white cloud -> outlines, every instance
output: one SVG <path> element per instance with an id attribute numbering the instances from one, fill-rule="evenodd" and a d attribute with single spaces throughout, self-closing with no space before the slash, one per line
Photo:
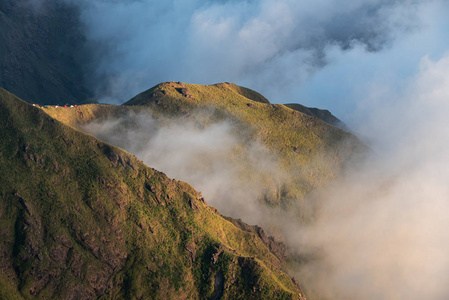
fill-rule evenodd
<path id="1" fill-rule="evenodd" d="M 224 215 L 240 218 L 244 217 L 246 222 L 253 224 L 267 223 L 270 218 L 260 201 L 265 188 L 272 187 L 270 183 L 287 182 L 287 178 L 280 169 L 276 156 L 259 142 L 242 140 L 242 131 L 240 127 L 240 136 L 236 134 L 237 128 L 229 120 L 204 126 L 200 125 L 202 120 L 210 123 L 211 111 L 201 110 L 192 114 L 191 118 L 176 118 L 156 120 L 149 114 L 128 115 L 116 120 L 91 123 L 84 127 L 85 130 L 101 139 L 118 146 L 134 154 L 146 164 L 165 173 L 171 178 L 186 181 L 202 193 L 209 205 L 214 206 Z"/>
<path id="2" fill-rule="evenodd" d="M 411 1 L 401 0 L 393 1 L 377 0 L 363 1 L 349 0 L 345 1 L 325 0 L 311 2 L 286 0 L 278 1 L 267 0 L 251 1 L 155 1 L 151 0 L 107 1 L 98 0 L 78 2 L 83 8 L 82 19 L 87 27 L 87 36 L 96 55 L 96 64 L 90 71 L 92 85 L 98 89 L 99 95 L 114 97 L 122 101 L 162 81 L 173 80 L 207 84 L 223 81 L 230 81 L 257 88 L 275 101 L 286 101 L 298 94 L 298 88 L 308 76 L 329 62 L 328 50 L 337 47 L 346 51 L 354 46 L 359 47 L 365 55 L 367 50 L 380 51 L 412 29 L 417 30 L 427 14 L 426 8 L 433 6 L 440 1 Z M 118 89 L 112 87 L 117 81 L 125 84 Z"/>
<path id="3" fill-rule="evenodd" d="M 446 299 L 449 295 L 447 280 L 449 272 L 449 233 L 446 229 L 449 225 L 449 188 L 446 181 L 449 176 L 449 133 L 448 129 L 449 101 L 449 55 L 437 61 L 423 57 L 419 74 L 411 80 L 399 94 L 384 93 L 376 102 L 371 101 L 376 95 L 371 96 L 366 108 L 370 110 L 372 118 L 364 129 L 376 142 L 377 152 L 371 163 L 321 193 L 321 204 L 316 222 L 304 231 L 297 241 L 299 251 L 322 251 L 320 258 L 302 267 L 302 277 L 326 299 Z"/>

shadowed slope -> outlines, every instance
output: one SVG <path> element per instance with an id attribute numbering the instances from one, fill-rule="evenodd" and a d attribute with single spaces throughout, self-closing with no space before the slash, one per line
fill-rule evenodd
<path id="1" fill-rule="evenodd" d="M 43 104 L 53 104 L 76 103 L 84 101 L 89 95 L 84 83 L 80 60 L 83 42 L 83 36 L 79 22 L 77 9 L 66 1 L 51 0 L 39 1 L 17 0 L 0 1 L 0 86 L 14 93 L 26 101 Z M 38 9 L 32 9 L 34 1 L 38 5 Z M 83 63 L 86 64 L 86 56 L 83 56 Z"/>
<path id="2" fill-rule="evenodd" d="M 272 299 L 276 298 L 301 299 L 300 288 L 280 269 L 284 261 L 272 253 L 256 231 L 243 231 L 221 217 L 215 209 L 207 205 L 199 194 L 186 183 L 169 179 L 162 173 L 147 167 L 132 155 L 52 119 L 39 108 L 31 106 L 5 91 L 0 89 L 0 190 L 0 234 L 2 238 L 0 268 L 0 297 L 35 298 L 144 298 L 148 299 L 207 298 L 218 295 L 225 299 Z"/>
<path id="3" fill-rule="evenodd" d="M 292 103 L 288 104 L 285 104 L 285 106 L 298 111 L 317 118 L 327 123 L 349 132 L 350 130 L 347 126 L 347 125 L 333 115 L 328 110 L 324 110 L 316 108 L 312 108 L 306 107 L 300 104 Z"/>

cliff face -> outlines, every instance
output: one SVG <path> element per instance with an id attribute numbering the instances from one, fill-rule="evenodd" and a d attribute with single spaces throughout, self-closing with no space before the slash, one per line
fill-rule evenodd
<path id="1" fill-rule="evenodd" d="M 42 104 L 54 104 L 77 103 L 86 99 L 89 94 L 84 85 L 81 64 L 78 58 L 82 57 L 83 45 L 83 37 L 79 23 L 77 10 L 64 1 L 48 0 L 37 1 L 39 5 L 30 5 L 31 1 L 20 0 L 16 1 L 0 0 L 0 86 L 6 89 L 27 101 Z"/>

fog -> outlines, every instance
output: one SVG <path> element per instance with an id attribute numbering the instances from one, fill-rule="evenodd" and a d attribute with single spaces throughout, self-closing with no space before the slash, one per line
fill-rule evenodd
<path id="1" fill-rule="evenodd" d="M 449 277 L 449 187 L 447 180 L 449 176 L 449 133 L 447 125 L 449 112 L 449 55 L 435 62 L 426 56 L 422 59 L 419 73 L 404 84 L 401 90 L 387 86 L 371 85 L 359 107 L 361 113 L 370 112 L 370 116 L 356 129 L 373 150 L 371 156 L 354 170 L 346 173 L 326 187 L 311 194 L 308 200 L 315 208 L 312 222 L 305 224 L 288 214 L 271 210 L 261 205 L 259 199 L 269 177 L 274 175 L 273 183 L 285 181 L 289 175 L 283 172 L 275 155 L 259 142 L 246 140 L 232 121 L 206 122 L 212 112 L 196 111 L 193 118 L 156 120 L 147 114 L 130 115 L 118 120 L 89 124 L 86 130 L 133 153 L 147 164 L 165 172 L 169 176 L 186 181 L 202 192 L 209 204 L 217 207 L 222 214 L 240 218 L 249 223 L 268 227 L 275 224 L 289 247 L 290 253 L 301 258 L 300 262 L 291 266 L 290 273 L 299 279 L 311 299 L 402 299 L 448 299 L 449 289 L 446 282 Z"/>
<path id="2" fill-rule="evenodd" d="M 83 24 L 86 38 L 86 46 L 91 52 L 90 64 L 85 67 L 87 80 L 101 102 L 121 103 L 138 93 L 164 81 L 179 81 L 202 84 L 208 84 L 229 81 L 249 87 L 263 93 L 274 102 L 315 101 L 314 105 L 335 111 L 345 104 L 340 97 L 325 101 L 321 95 L 309 100 L 313 83 L 309 81 L 318 72 L 336 63 L 343 58 L 335 56 L 336 51 L 352 59 L 351 63 L 359 64 L 372 53 L 380 61 L 386 61 L 389 68 L 397 71 L 398 60 L 394 57 L 381 55 L 399 43 L 402 49 L 408 49 L 401 41 L 405 37 L 422 32 L 428 25 L 428 19 L 435 19 L 435 11 L 444 10 L 443 1 L 400 0 L 338 1 L 333 0 L 303 1 L 284 0 L 280 1 L 264 0 L 253 1 L 213 0 L 202 1 L 194 0 L 176 1 L 135 0 L 109 1 L 104 0 L 86 1 L 65 0 L 77 5 L 80 9 L 80 18 Z M 421 54 L 422 45 L 414 42 L 413 47 Z M 363 56 L 355 58 L 350 54 L 355 49 Z M 364 81 L 356 77 L 357 82 Z"/>
<path id="3" fill-rule="evenodd" d="M 248 139 L 248 135 L 244 131 L 231 121 L 227 120 L 205 125 L 212 116 L 213 110 L 201 110 L 193 113 L 189 119 L 185 118 L 155 119 L 150 113 L 129 114 L 119 119 L 91 123 L 87 125 L 83 129 L 99 138 L 118 146 L 134 154 L 146 164 L 165 173 L 171 178 L 186 181 L 202 193 L 209 205 L 216 207 L 222 214 L 239 218 L 244 217 L 246 222 L 253 224 L 270 223 L 267 210 L 260 202 L 260 197 L 271 188 L 275 188 L 284 182 L 288 182 L 288 178 L 281 170 L 277 157 L 272 153 L 260 142 Z"/>
<path id="4" fill-rule="evenodd" d="M 449 132 L 447 128 L 449 109 L 449 56 L 434 62 L 426 57 L 422 60 L 419 74 L 409 81 L 398 95 L 387 88 L 374 86 L 367 94 L 363 109 L 371 110 L 372 120 L 366 120 L 361 133 L 370 138 L 377 154 L 357 172 L 346 176 L 318 193 L 319 208 L 316 221 L 310 226 L 301 228 L 290 236 L 290 241 L 298 249 L 315 257 L 296 270 L 304 280 L 323 299 L 448 299 L 449 289 L 446 282 L 449 277 L 449 230 L 449 187 L 447 183 L 449 176 Z"/>

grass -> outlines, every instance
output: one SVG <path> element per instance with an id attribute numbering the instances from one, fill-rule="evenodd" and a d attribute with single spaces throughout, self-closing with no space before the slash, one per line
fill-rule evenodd
<path id="1" fill-rule="evenodd" d="M 83 113 L 84 122 L 105 114 L 128 108 L 90 105 L 75 109 L 68 108 L 62 113 L 54 108 L 36 108 L 18 99 L 4 90 L 0 90 L 0 191 L 1 236 L 4 242 L 0 246 L 3 256 L 0 274 L 9 274 L 0 278 L 0 286 L 8 286 L 0 295 L 10 298 L 66 298 L 70 296 L 77 298 L 142 298 L 146 299 L 207 298 L 214 290 L 214 275 L 221 271 L 225 279 L 224 299 L 244 298 L 249 295 L 259 299 L 290 298 L 299 300 L 302 290 L 280 269 L 284 263 L 274 255 L 256 234 L 241 230 L 225 219 L 213 208 L 208 206 L 194 189 L 186 183 L 168 178 L 162 173 L 148 167 L 132 155 L 73 128 L 79 120 L 79 112 Z M 50 116 L 53 112 L 67 125 Z M 211 255 L 218 257 L 212 262 Z"/>
<path id="2" fill-rule="evenodd" d="M 224 119 L 232 120 L 236 125 L 242 140 L 255 140 L 260 141 L 279 157 L 283 168 L 291 177 L 293 181 L 288 187 L 296 197 L 303 199 L 305 195 L 313 189 L 324 185 L 337 176 L 348 161 L 368 149 L 353 135 L 313 117 L 279 104 L 271 104 L 267 101 L 260 101 L 261 95 L 244 88 L 228 83 L 224 83 L 207 86 L 181 83 L 167 82 L 159 85 L 131 99 L 124 105 L 150 108 L 154 115 L 175 116 L 181 116 L 196 110 L 208 110 L 212 108 L 214 112 L 207 122 L 214 122 Z M 187 97 L 178 91 L 183 88 L 189 92 Z M 246 93 L 235 93 L 239 89 L 244 89 Z"/>
<path id="3" fill-rule="evenodd" d="M 101 105 L 83 105 L 74 110 L 49 108 L 43 110 L 49 115 L 76 128 L 93 120 L 112 119 L 125 113 L 148 112 L 156 118 L 170 122 L 171 118 L 193 120 L 205 126 L 225 120 L 231 122 L 240 141 L 239 145 L 234 151 L 233 155 L 235 163 L 245 167 L 240 175 L 243 179 L 264 182 L 264 189 L 260 202 L 272 208 L 274 212 L 282 211 L 295 216 L 303 222 L 309 222 L 313 217 L 312 206 L 307 203 L 306 196 L 315 189 L 323 187 L 338 176 L 355 159 L 367 149 L 355 136 L 336 127 L 330 125 L 314 117 L 301 112 L 297 105 L 290 105 L 270 104 L 267 99 L 255 92 L 229 83 L 224 83 L 206 86 L 166 81 L 134 97 L 123 106 Z M 254 141 L 262 143 L 279 159 L 281 170 L 288 178 L 275 179 L 269 173 L 255 174 L 243 157 L 251 150 L 248 145 Z M 249 243 L 250 248 L 246 248 L 246 240 L 251 240 L 257 235 L 248 233 L 236 236 L 220 223 L 216 223 L 218 216 L 211 215 L 212 220 L 205 222 L 209 228 L 202 228 L 221 240 L 213 239 L 211 243 L 220 243 L 231 249 L 239 248 L 243 257 L 255 257 L 259 250 L 256 244 Z M 203 292 L 209 295 L 212 291 L 211 282 L 215 271 L 207 275 L 195 275 L 196 280 L 204 280 L 205 286 Z M 257 270 L 245 264 L 244 270 Z M 194 224 L 202 224 L 200 219 L 195 219 Z M 201 249 L 210 249 L 209 243 Z M 273 282 L 280 281 L 276 278 L 269 286 L 275 286 Z M 232 281 L 228 275 L 225 271 L 223 275 Z M 240 298 L 234 292 L 232 298 Z M 236 272 L 243 272 L 241 266 Z M 265 268 L 257 268 L 268 272 Z M 272 265 L 277 265 L 273 260 Z"/>
<path id="4" fill-rule="evenodd" d="M 234 126 L 236 135 L 240 138 L 240 147 L 235 149 L 234 155 L 237 160 L 250 150 L 249 143 L 255 141 L 262 143 L 278 158 L 283 173 L 287 174 L 288 179 L 278 183 L 266 174 L 242 173 L 241 177 L 266 182 L 265 204 L 299 215 L 302 220 L 307 219 L 303 207 L 306 195 L 314 189 L 322 187 L 337 177 L 350 161 L 368 149 L 353 135 L 318 119 L 280 104 L 271 104 L 261 94 L 228 82 L 208 86 L 166 81 L 134 97 L 123 106 L 93 105 L 80 106 L 76 110 L 49 108 L 45 110 L 50 116 L 76 127 L 97 119 L 112 118 L 128 112 L 149 112 L 156 118 L 163 119 L 177 117 L 194 120 L 204 126 L 225 120 L 230 121 Z M 245 165 L 244 160 L 237 163 Z"/>

